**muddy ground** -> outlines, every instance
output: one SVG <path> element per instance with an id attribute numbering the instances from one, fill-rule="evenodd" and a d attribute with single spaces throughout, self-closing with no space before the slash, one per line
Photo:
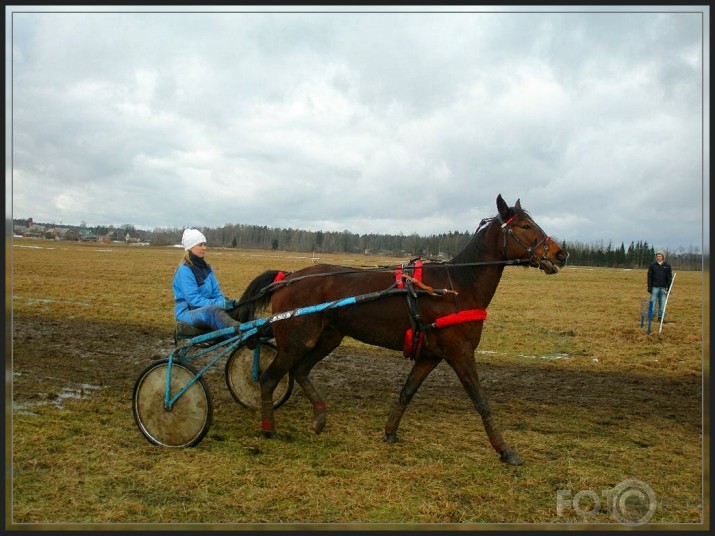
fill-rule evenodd
<path id="1" fill-rule="evenodd" d="M 14 411 L 32 411 L 33 404 L 60 404 L 67 397 L 95 396 L 98 391 L 107 390 L 124 393 L 130 401 L 134 383 L 142 369 L 153 360 L 167 357 L 174 344 L 170 333 L 124 325 L 77 322 L 73 320 L 53 320 L 24 316 L 13 318 L 12 391 Z M 559 366 L 554 362 L 525 366 L 511 360 L 501 363 L 495 356 L 482 359 L 477 355 L 478 364 L 483 383 L 490 399 L 498 403 L 517 398 L 535 404 L 560 404 L 589 407 L 605 416 L 611 413 L 657 416 L 700 428 L 701 379 L 695 375 L 673 377 L 635 374 Z M 312 377 L 329 404 L 346 397 L 357 399 L 379 399 L 390 405 L 395 398 L 412 364 L 399 353 L 364 347 L 357 348 L 342 346 L 316 366 Z M 452 397 L 460 407 L 469 403 L 453 371 L 443 363 L 427 379 L 418 393 L 418 397 Z M 222 367 L 216 366 L 207 377 L 216 406 L 231 400 L 222 378 Z M 302 395 L 296 385 L 292 398 Z"/>

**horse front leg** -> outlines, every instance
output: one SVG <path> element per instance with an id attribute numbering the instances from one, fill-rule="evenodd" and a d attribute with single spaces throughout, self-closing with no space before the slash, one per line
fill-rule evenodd
<path id="1" fill-rule="evenodd" d="M 397 434 L 398 427 L 406 409 L 418 389 L 428 375 L 437 365 L 441 361 L 442 357 L 418 357 L 413 366 L 400 393 L 397 403 L 393 407 L 385 427 L 384 441 L 388 443 L 395 443 L 398 441 Z"/>
<path id="2" fill-rule="evenodd" d="M 448 359 L 449 363 L 455 371 L 458 377 L 481 417 L 490 443 L 500 456 L 500 461 L 513 465 L 523 465 L 523 460 L 505 441 L 492 416 L 486 394 L 481 385 L 477 371 L 473 353 L 463 352 L 455 359 Z"/>

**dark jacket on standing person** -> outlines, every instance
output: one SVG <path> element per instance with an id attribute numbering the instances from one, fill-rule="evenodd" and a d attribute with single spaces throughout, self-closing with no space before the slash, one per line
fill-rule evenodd
<path id="1" fill-rule="evenodd" d="M 648 292 L 650 293 L 654 287 L 669 288 L 672 280 L 672 270 L 670 265 L 664 260 L 661 264 L 656 261 L 653 261 L 648 268 L 647 279 Z"/>

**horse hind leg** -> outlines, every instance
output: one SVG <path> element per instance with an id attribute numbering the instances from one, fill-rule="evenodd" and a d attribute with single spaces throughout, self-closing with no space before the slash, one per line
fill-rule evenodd
<path id="1" fill-rule="evenodd" d="M 327 406 L 315 387 L 309 378 L 307 373 L 294 371 L 293 376 L 295 380 L 299 385 L 304 393 L 311 402 L 313 410 L 313 417 L 309 428 L 317 434 L 322 432 L 326 424 L 326 420 Z"/>
<path id="2" fill-rule="evenodd" d="M 325 332 L 318 343 L 292 371 L 293 378 L 299 385 L 304 393 L 311 402 L 313 410 L 313 415 L 310 427 L 316 434 L 320 434 L 323 430 L 326 424 L 326 419 L 327 407 L 325 402 L 310 379 L 309 374 L 313 367 L 339 345 L 343 336 L 336 331 L 329 333 Z"/>
<path id="3" fill-rule="evenodd" d="M 397 434 L 398 427 L 406 409 L 418 389 L 429 374 L 438 364 L 441 360 L 441 357 L 420 357 L 416 359 L 414 364 L 399 395 L 398 400 L 394 406 L 388 418 L 385 428 L 384 441 L 388 443 L 395 443 L 398 441 Z"/>

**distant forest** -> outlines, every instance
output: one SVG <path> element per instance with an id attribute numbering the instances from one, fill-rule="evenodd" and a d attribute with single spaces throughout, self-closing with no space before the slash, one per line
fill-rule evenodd
<path id="1" fill-rule="evenodd" d="M 345 230 L 341 232 L 311 231 L 242 224 L 233 225 L 228 224 L 218 228 L 200 228 L 211 247 L 256 249 L 314 253 L 339 253 L 343 252 L 388 255 L 403 258 L 412 258 L 420 256 L 431 259 L 447 260 L 461 251 L 472 237 L 473 232 L 453 232 L 424 236 L 416 234 L 358 234 Z M 590 267 L 645 268 L 655 259 L 655 247 L 644 241 L 614 244 L 601 241 L 596 243 L 569 242 L 555 238 L 569 254 L 569 264 Z M 169 246 L 181 243 L 183 228 L 156 228 L 151 231 L 136 229 L 133 225 L 88 227 L 84 224 L 78 226 L 63 226 L 75 232 L 67 234 L 67 240 L 71 236 L 78 240 L 89 230 L 98 240 L 109 235 L 119 240 L 129 237 L 154 246 Z M 674 269 L 703 270 L 703 259 L 700 249 L 691 245 L 690 249 L 665 250 L 666 258 Z M 34 224 L 35 228 L 46 229 L 55 224 Z"/>
<path id="2" fill-rule="evenodd" d="M 473 232 L 453 232 L 424 236 L 416 234 L 356 234 L 349 231 L 335 232 L 273 228 L 251 225 L 226 225 L 219 228 L 201 228 L 210 246 L 319 253 L 335 253 L 344 252 L 389 255 L 402 258 L 421 256 L 434 259 L 449 259 L 462 250 L 473 236 Z M 655 248 L 644 241 L 632 242 L 628 244 L 566 242 L 555 238 L 569 254 L 569 264 L 593 267 L 646 268 L 655 258 Z M 667 260 L 674 269 L 699 270 L 703 269 L 701 252 L 696 248 L 689 250 L 681 248 L 676 251 L 665 251 Z M 169 245 L 179 243 L 183 229 L 155 229 L 148 240 L 151 245 Z"/>

